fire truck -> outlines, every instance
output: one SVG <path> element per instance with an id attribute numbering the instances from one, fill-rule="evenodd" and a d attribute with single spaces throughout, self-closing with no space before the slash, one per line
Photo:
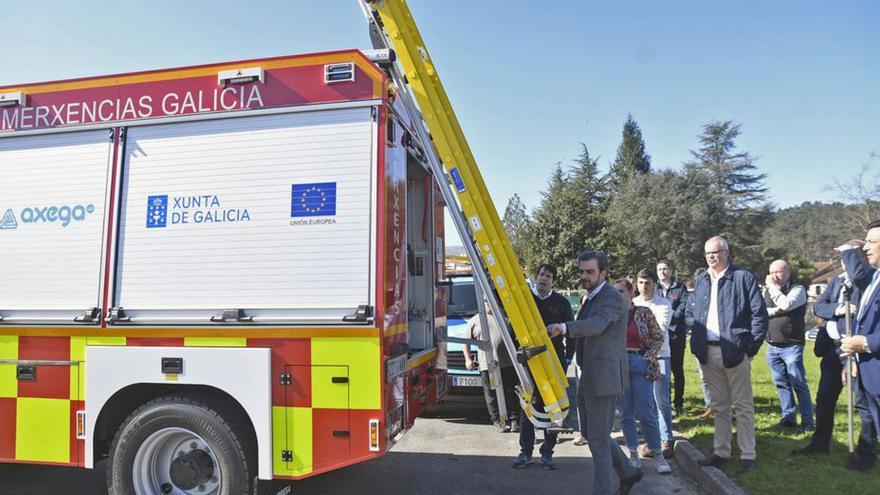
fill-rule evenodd
<path id="1" fill-rule="evenodd" d="M 304 478 L 379 456 L 388 451 L 420 415 L 446 395 L 443 211 L 448 206 L 479 272 L 476 276 L 504 326 L 514 331 L 520 346 L 506 345 L 519 359 L 520 399 L 536 423 L 561 421 L 568 407 L 564 375 L 531 299 L 512 262 L 510 247 L 469 151 L 457 149 L 463 137 L 404 1 L 361 2 L 376 49 L 329 52 L 0 87 L 0 258 L 4 263 L 0 300 L 0 462 L 92 467 L 106 457 L 110 494 L 248 494 L 257 480 Z M 530 407 L 537 392 L 549 406 L 543 412 Z"/>

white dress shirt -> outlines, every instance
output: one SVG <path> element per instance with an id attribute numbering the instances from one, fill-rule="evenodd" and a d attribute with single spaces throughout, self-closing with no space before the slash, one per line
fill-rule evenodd
<path id="1" fill-rule="evenodd" d="M 707 270 L 711 283 L 710 300 L 706 324 L 707 336 L 707 341 L 720 341 L 720 327 L 718 301 L 718 286 L 719 280 L 727 273 L 729 266 L 720 273 L 716 275 L 712 269 Z"/>

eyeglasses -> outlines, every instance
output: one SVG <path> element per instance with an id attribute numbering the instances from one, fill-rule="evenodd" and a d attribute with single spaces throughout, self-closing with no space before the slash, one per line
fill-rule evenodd
<path id="1" fill-rule="evenodd" d="M 727 250 L 721 250 L 717 251 L 711 251 L 705 252 L 705 256 L 717 256 L 723 253 L 727 252 Z"/>

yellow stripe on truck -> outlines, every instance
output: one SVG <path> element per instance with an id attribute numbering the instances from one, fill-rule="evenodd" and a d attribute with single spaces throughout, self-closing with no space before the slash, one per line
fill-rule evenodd
<path id="1" fill-rule="evenodd" d="M 17 395 L 18 386 L 16 374 L 16 366 L 13 364 L 0 364 L 0 398 L 15 398 Z M 18 349 L 19 345 L 17 336 L 0 336 L 0 359 L 5 360 L 18 360 Z"/>
<path id="2" fill-rule="evenodd" d="M 187 347 L 247 347 L 247 338 L 241 337 L 237 337 L 223 338 L 225 337 L 215 338 L 189 337 L 184 339 L 184 345 Z"/>

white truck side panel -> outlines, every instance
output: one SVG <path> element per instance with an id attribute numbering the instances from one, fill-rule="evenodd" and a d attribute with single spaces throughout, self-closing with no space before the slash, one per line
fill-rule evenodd
<path id="1" fill-rule="evenodd" d="M 139 384 L 205 385 L 224 391 L 237 400 L 249 415 L 256 432 L 259 464 L 258 475 L 260 479 L 272 479 L 271 350 L 267 348 L 132 347 L 105 346 L 87 346 L 86 351 L 86 424 L 85 467 L 94 468 L 94 424 L 109 399 L 120 390 L 129 386 Z M 174 381 L 169 382 L 161 371 L 161 361 L 162 357 L 183 358 L 184 372 Z"/>
<path id="2" fill-rule="evenodd" d="M 0 139 L 0 259 L 3 267 L 0 288 L 0 315 L 11 321 L 18 320 L 53 320 L 70 321 L 89 308 L 99 306 L 99 276 L 103 251 L 104 214 L 112 143 L 106 130 Z"/>
<path id="3" fill-rule="evenodd" d="M 225 309 L 243 309 L 258 322 L 302 320 L 337 323 L 361 305 L 373 304 L 371 272 L 373 261 L 375 128 L 370 108 L 354 108 L 130 128 L 126 142 L 115 300 L 134 321 L 192 321 L 203 323 Z"/>

